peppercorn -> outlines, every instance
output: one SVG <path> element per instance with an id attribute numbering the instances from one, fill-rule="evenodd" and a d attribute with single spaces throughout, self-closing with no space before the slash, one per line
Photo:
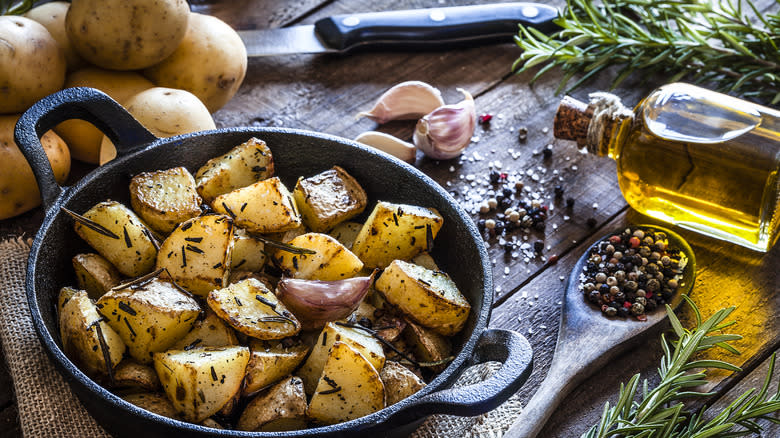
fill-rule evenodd
<path id="1" fill-rule="evenodd" d="M 541 253 L 543 250 L 544 246 L 544 242 L 542 241 L 535 241 L 533 247 L 534 245 L 534 251 L 537 253 Z"/>
<path id="2" fill-rule="evenodd" d="M 542 221 L 534 223 L 533 224 L 533 228 L 538 231 L 544 231 L 546 227 L 545 223 Z"/>
<path id="3" fill-rule="evenodd" d="M 588 295 L 588 299 L 593 303 L 598 303 L 601 299 L 601 294 L 596 290 L 591 290 Z"/>
<path id="4" fill-rule="evenodd" d="M 505 242 L 504 241 L 503 247 L 504 251 L 508 253 L 509 253 L 514 249 L 514 245 L 509 241 Z"/>
<path id="5" fill-rule="evenodd" d="M 484 231 L 486 224 L 486 220 L 484 219 L 479 219 L 477 222 L 477 226 L 480 231 Z"/>
<path id="6" fill-rule="evenodd" d="M 502 206 L 500 207 L 505 209 L 511 207 L 512 203 L 512 200 L 509 198 L 504 197 L 500 200 L 499 205 Z"/>
<path id="7" fill-rule="evenodd" d="M 597 222 L 595 218 L 592 217 L 587 219 L 586 224 L 589 228 L 594 228 L 597 224 Z"/>
<path id="8" fill-rule="evenodd" d="M 519 127 L 518 130 L 518 139 L 521 143 L 525 143 L 527 139 L 527 134 L 528 132 L 526 127 Z"/>
<path id="9" fill-rule="evenodd" d="M 570 209 L 572 209 L 573 208 L 575 203 L 575 199 L 572 197 L 570 197 L 566 199 L 566 207 Z"/>
<path id="10" fill-rule="evenodd" d="M 479 124 L 484 125 L 489 125 L 489 124 L 493 117 L 492 115 L 488 113 L 484 113 L 479 116 L 478 119 Z"/>
<path id="11" fill-rule="evenodd" d="M 641 304 L 637 302 L 635 302 L 631 307 L 631 313 L 635 315 L 640 315 L 644 313 L 645 312 L 644 305 Z"/>
<path id="12" fill-rule="evenodd" d="M 605 312 L 607 316 L 616 316 L 618 312 L 618 310 L 614 307 L 610 307 L 612 306 L 608 307 L 607 307 Z"/>
<path id="13" fill-rule="evenodd" d="M 491 170 L 489 174 L 489 178 L 491 183 L 496 184 L 499 182 L 500 178 L 500 174 L 499 172 L 495 170 Z"/>
<path id="14" fill-rule="evenodd" d="M 500 220 L 496 220 L 494 229 L 497 234 L 501 234 L 504 230 L 505 228 L 505 224 L 504 222 Z"/>
<path id="15" fill-rule="evenodd" d="M 543 157 L 544 159 L 548 159 L 551 158 L 553 151 L 552 153 L 552 149 L 546 148 L 542 150 Z"/>
<path id="16" fill-rule="evenodd" d="M 512 189 L 506 186 L 505 185 L 502 189 L 502 193 L 504 197 L 509 198 L 511 197 L 513 193 Z"/>

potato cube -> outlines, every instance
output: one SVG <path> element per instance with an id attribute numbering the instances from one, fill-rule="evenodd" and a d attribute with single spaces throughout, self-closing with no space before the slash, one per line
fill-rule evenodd
<path id="1" fill-rule="evenodd" d="M 353 244 L 363 224 L 357 222 L 347 221 L 339 224 L 331 230 L 328 234 L 337 240 L 348 249 L 352 249 Z"/>
<path id="2" fill-rule="evenodd" d="M 76 233 L 120 271 L 123 275 L 131 277 L 138 276 L 152 272 L 157 254 L 157 244 L 148 228 L 134 212 L 122 204 L 112 201 L 105 201 L 94 206 L 82 215 L 88 222 L 77 220 L 74 225 Z"/>
<path id="3" fill-rule="evenodd" d="M 147 283 L 109 291 L 97 301 L 98 311 L 107 319 L 108 323 L 119 335 L 128 347 L 131 356 L 142 363 L 151 363 L 152 353 L 166 350 L 191 330 L 201 310 L 197 302 L 193 298 L 182 292 L 169 282 L 155 278 Z"/>
<path id="4" fill-rule="evenodd" d="M 221 215 L 204 215 L 189 220 L 179 225 L 166 239 L 161 246 L 157 259 L 157 268 L 165 268 L 172 278 L 178 285 L 195 294 L 204 297 L 212 290 L 223 286 L 227 284 L 230 272 L 229 267 L 231 263 L 234 240 L 233 232 L 234 228 L 231 218 Z"/>
<path id="5" fill-rule="evenodd" d="M 296 228 L 302 224 L 295 202 L 287 189 L 278 177 L 273 177 L 219 196 L 214 200 L 212 207 L 217 212 L 231 216 L 239 227 L 244 228 L 251 232 L 262 234 L 267 233 L 284 231 Z"/>
<path id="6" fill-rule="evenodd" d="M 234 244 L 231 263 L 231 270 L 238 270 L 256 272 L 262 270 L 266 260 L 266 256 L 264 250 L 264 243 L 250 236 L 244 229 L 236 228 L 234 234 Z"/>
<path id="7" fill-rule="evenodd" d="M 384 268 L 396 259 L 407 260 L 421 252 L 428 249 L 428 230 L 430 230 L 430 239 L 435 238 L 443 223 L 443 219 L 435 209 L 401 204 L 395 204 L 379 201 L 361 229 L 353 244 L 352 250 L 364 263 L 368 268 Z"/>
<path id="8" fill-rule="evenodd" d="M 294 190 L 293 195 L 304 222 L 313 232 L 324 232 L 343 222 L 363 212 L 367 203 L 367 195 L 358 182 L 342 168 L 335 165 L 333 168 L 311 177 L 299 179 Z"/>
<path id="9" fill-rule="evenodd" d="M 297 237 L 290 241 L 289 245 L 316 251 L 316 254 L 295 254 L 282 250 L 278 250 L 275 255 L 276 264 L 287 276 L 304 279 L 330 281 L 343 279 L 352 277 L 363 268 L 363 264 L 358 257 L 329 235 L 317 233 L 308 233 Z"/>
<path id="10" fill-rule="evenodd" d="M 375 367 L 360 353 L 345 343 L 337 342 L 332 346 L 315 391 L 310 401 L 309 412 L 310 417 L 322 423 L 333 424 L 359 418 L 377 411 L 385 407 L 385 393 L 383 384 Z"/>
<path id="11" fill-rule="evenodd" d="M 222 156 L 211 159 L 195 173 L 198 192 L 205 202 L 210 204 L 217 196 L 227 193 L 239 188 L 248 186 L 256 182 L 272 177 L 274 173 L 274 164 L 271 152 L 265 142 L 256 138 L 251 138 L 246 142 L 232 149 Z"/>
<path id="12" fill-rule="evenodd" d="M 426 386 L 426 385 L 420 378 L 407 368 L 397 362 L 391 361 L 387 361 L 380 373 L 380 377 L 384 385 L 387 405 L 389 406 L 398 402 L 412 395 Z"/>
<path id="13" fill-rule="evenodd" d="M 291 376 L 270 388 L 250 401 L 241 415 L 237 424 L 237 429 L 247 431 L 270 431 L 293 430 L 305 428 L 307 410 L 308 406 L 302 383 L 299 378 Z M 287 427 L 279 427 L 283 420 Z M 270 428 L 270 423 L 274 423 L 276 427 Z"/>
<path id="14" fill-rule="evenodd" d="M 230 285 L 228 287 L 210 292 L 207 298 L 208 305 L 217 315 L 237 330 L 245 335 L 264 340 L 281 339 L 297 334 L 301 330 L 301 325 L 294 316 L 263 283 L 253 277 Z"/>
<path id="15" fill-rule="evenodd" d="M 171 169 L 140 173 L 132 178 L 129 186 L 132 209 L 154 230 L 164 234 L 170 233 L 178 224 L 200 214 L 201 197 L 196 193 L 195 180 L 188 170 L 183 167 L 177 167 Z"/>
<path id="16" fill-rule="evenodd" d="M 187 350 L 172 350 L 162 353 L 154 353 L 154 365 L 163 387 L 174 407 L 189 422 L 199 422 L 213 415 L 232 399 L 239 390 L 249 358 L 249 349 L 243 346 L 232 346 L 228 347 L 204 347 Z"/>
<path id="17" fill-rule="evenodd" d="M 119 272 L 109 261 L 99 254 L 90 253 L 88 254 L 79 254 L 71 258 L 79 288 L 86 291 L 90 298 L 97 299 L 110 289 L 120 283 L 121 277 Z"/>
<path id="18" fill-rule="evenodd" d="M 206 308 L 205 317 L 196 321 L 191 331 L 169 348 L 174 349 L 189 349 L 197 347 L 216 347 L 238 345 L 238 340 L 235 331 L 209 308 Z"/>
<path id="19" fill-rule="evenodd" d="M 294 369 L 299 366 L 309 351 L 309 347 L 300 341 L 296 342 L 291 339 L 282 342 L 262 341 L 255 339 L 250 339 L 250 348 L 251 354 L 244 381 L 243 395 L 251 395 L 291 374 Z"/>
<path id="20" fill-rule="evenodd" d="M 430 270 L 418 265 L 402 261 L 396 260 L 389 265 L 375 283 L 375 288 L 383 294 L 388 302 L 396 306 L 412 320 L 445 336 L 450 336 L 460 331 L 465 323 L 470 311 L 470 305 L 449 276 L 443 272 Z"/>

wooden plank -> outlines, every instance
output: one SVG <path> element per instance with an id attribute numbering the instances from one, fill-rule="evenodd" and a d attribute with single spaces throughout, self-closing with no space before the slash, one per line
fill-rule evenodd
<path id="1" fill-rule="evenodd" d="M 229 2 L 214 0 L 190 0 L 191 11 L 215 16 L 228 23 L 237 30 L 274 28 L 283 26 L 294 22 L 328 2 L 320 0 L 305 0 L 293 2 L 281 0 L 234 0 Z"/>

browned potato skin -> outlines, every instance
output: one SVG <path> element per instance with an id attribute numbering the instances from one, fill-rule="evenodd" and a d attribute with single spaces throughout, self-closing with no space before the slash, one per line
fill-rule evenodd
<path id="1" fill-rule="evenodd" d="M 452 352 L 452 345 L 448 338 L 414 323 L 407 321 L 407 326 L 403 333 L 404 338 L 407 343 L 412 346 L 415 355 L 418 360 L 422 362 L 437 362 L 445 359 L 451 356 Z M 430 368 L 436 372 L 441 372 L 447 365 L 438 365 L 438 366 Z"/>
<path id="2" fill-rule="evenodd" d="M 135 176 L 131 180 L 129 189 L 132 207 L 144 221 L 148 225 L 154 230 L 167 235 L 180 223 L 201 214 L 200 205 L 202 201 L 195 188 L 195 180 L 185 167 L 177 167 L 169 169 L 151 172 L 144 172 Z"/>
<path id="3" fill-rule="evenodd" d="M 131 359 L 125 359 L 114 369 L 114 387 L 119 389 L 132 390 L 146 392 L 155 392 L 160 391 L 161 385 L 155 370 L 151 367 L 137 362 Z"/>
<path id="4" fill-rule="evenodd" d="M 209 308 L 207 307 L 205 311 L 205 317 L 196 321 L 191 331 L 169 348 L 172 349 L 188 349 L 196 347 L 217 347 L 238 345 L 238 340 L 235 331 Z"/>
<path id="5" fill-rule="evenodd" d="M 125 395 L 121 397 L 123 399 L 128 402 L 141 408 L 159 415 L 179 420 L 181 419 L 180 415 L 178 414 L 168 398 L 163 394 L 149 392 L 151 393 L 140 393 Z"/>
<path id="6" fill-rule="evenodd" d="M 79 288 L 86 290 L 90 298 L 97 299 L 113 287 L 119 284 L 121 280 L 121 276 L 119 272 L 109 261 L 99 254 L 91 253 L 86 254 L 78 254 L 72 258 L 72 262 Z"/>
<path id="7" fill-rule="evenodd" d="M 402 365 L 393 361 L 387 361 L 380 372 L 380 376 L 385 388 L 386 401 L 388 406 L 396 403 L 412 395 L 426 386 L 424 382 L 419 377 Z"/>
<path id="8" fill-rule="evenodd" d="M 256 397 L 247 405 L 238 421 L 237 429 L 247 431 L 260 431 L 263 426 L 274 421 L 285 419 L 304 421 L 308 407 L 302 381 L 297 377 L 291 376 L 275 385 Z M 297 425 L 294 421 L 290 423 Z"/>
<path id="9" fill-rule="evenodd" d="M 303 179 L 299 179 L 294 190 L 293 195 L 304 222 L 312 231 L 321 233 L 331 229 L 340 223 L 346 221 L 363 212 L 367 204 L 367 197 L 366 193 L 357 181 L 341 167 L 336 166 L 319 174 Z"/>

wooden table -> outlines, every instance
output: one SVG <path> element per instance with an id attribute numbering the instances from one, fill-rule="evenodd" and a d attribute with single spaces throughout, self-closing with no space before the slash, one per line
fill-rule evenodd
<path id="1" fill-rule="evenodd" d="M 491 326 L 516 330 L 526 336 L 534 348 L 534 372 L 522 390 L 524 401 L 529 399 L 545 375 L 555 347 L 564 281 L 579 255 L 600 235 L 629 223 L 651 221 L 628 208 L 617 186 L 614 161 L 579 153 L 571 143 L 552 139 L 552 117 L 561 96 L 554 94 L 561 75 L 552 71 L 530 87 L 531 74 L 513 75 L 510 69 L 520 50 L 510 43 L 486 47 L 427 53 L 364 53 L 343 57 L 301 55 L 250 60 L 247 76 L 236 97 L 214 115 L 217 126 L 281 126 L 314 130 L 350 138 L 369 130 L 379 130 L 410 140 L 414 122 L 395 122 L 380 126 L 366 119 L 355 120 L 354 114 L 371 107 L 378 96 L 392 85 L 407 80 L 422 80 L 439 88 L 448 104 L 462 100 L 457 88 L 464 88 L 474 96 L 478 113 L 493 114 L 491 123 L 477 126 L 474 138 L 463 159 L 439 162 L 418 156 L 417 166 L 449 190 L 465 207 L 474 208 L 468 197 L 488 187 L 483 182 L 491 166 L 511 175 L 525 173 L 523 180 L 551 208 L 545 231 L 514 231 L 508 235 L 531 244 L 539 240 L 545 244 L 541 256 L 507 255 L 496 237 L 485 240 L 494 264 L 495 302 Z M 773 316 L 780 308 L 776 267 L 780 266 L 780 248 L 761 254 L 681 230 L 696 252 L 700 269 L 692 296 L 707 316 L 723 306 L 739 305 L 733 316 L 739 323 L 732 329 L 745 337 L 735 344 L 743 355 L 726 359 L 745 366 L 745 371 L 734 375 L 713 374 L 716 399 L 727 400 L 741 392 L 734 388 L 760 383 L 768 355 L 777 349 L 780 321 Z M 393 2 L 354 0 L 303 0 L 295 2 L 280 0 L 237 0 L 227 2 L 193 1 L 193 10 L 218 16 L 238 29 L 269 28 L 312 22 L 324 16 L 340 13 L 459 5 L 485 2 L 470 0 L 400 0 Z M 657 335 L 652 335 L 638 348 L 622 356 L 574 390 L 549 421 L 541 437 L 578 436 L 597 420 L 606 401 L 614 401 L 620 383 L 639 371 L 653 383 L 661 350 Z M 12 389 L 5 365 L 0 361 L 0 436 L 21 437 Z M 35 210 L 19 218 L 0 222 L 0 238 L 23 231 L 33 234 L 43 215 Z M 659 83 L 640 83 L 638 78 L 615 91 L 630 105 Z M 583 100 L 590 91 L 607 89 L 611 78 L 605 75 L 572 95 Z M 577 202 L 570 211 L 553 194 L 557 184 Z M 528 129 L 527 140 L 521 142 L 517 132 L 522 128 Z M 541 150 L 551 144 L 553 155 L 545 159 Z M 89 167 L 76 164 L 74 172 L 82 175 Z M 768 9 L 774 2 L 762 0 L 756 3 Z M 690 326 L 691 314 L 683 310 L 682 317 Z M 558 263 L 546 262 L 555 254 Z M 770 429 L 769 437 L 780 429 Z"/>

